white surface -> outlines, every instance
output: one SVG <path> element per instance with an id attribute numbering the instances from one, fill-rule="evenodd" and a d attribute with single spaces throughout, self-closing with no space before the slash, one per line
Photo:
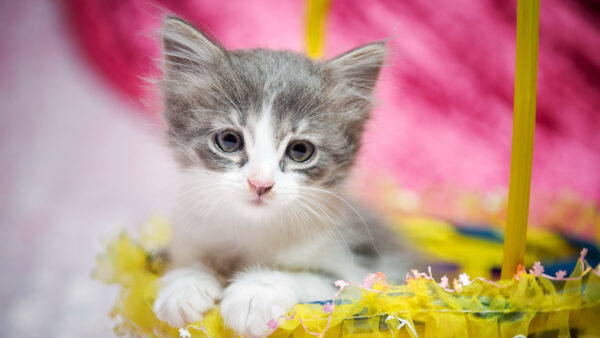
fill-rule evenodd
<path id="1" fill-rule="evenodd" d="M 104 242 L 123 228 L 132 229 L 158 210 L 166 210 L 173 193 L 174 168 L 169 153 L 161 144 L 160 128 L 146 121 L 105 87 L 104 83 L 94 74 L 68 38 L 67 29 L 62 23 L 59 9 L 50 0 L 0 2 L 0 213 L 0 337 L 105 337 L 111 335 L 112 326 L 107 317 L 117 290 L 90 279 L 95 255 L 103 250 Z"/>

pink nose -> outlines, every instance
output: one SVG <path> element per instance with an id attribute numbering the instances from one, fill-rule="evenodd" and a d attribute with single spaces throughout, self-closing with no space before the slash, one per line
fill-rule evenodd
<path id="1" fill-rule="evenodd" d="M 272 188 L 274 184 L 272 181 L 268 180 L 264 180 L 248 179 L 248 183 L 251 189 L 255 191 L 259 197 L 269 192 Z"/>

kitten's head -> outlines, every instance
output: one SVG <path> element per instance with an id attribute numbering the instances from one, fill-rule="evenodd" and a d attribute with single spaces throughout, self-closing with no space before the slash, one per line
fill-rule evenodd
<path id="1" fill-rule="evenodd" d="M 336 190 L 347 176 L 360 146 L 362 132 L 372 106 L 372 91 L 385 57 L 385 44 L 380 42 L 364 45 L 328 61 L 315 61 L 294 52 L 262 50 L 227 50 L 182 20 L 175 18 L 166 18 L 162 33 L 164 72 L 162 87 L 165 103 L 164 117 L 168 127 L 168 136 L 177 158 L 189 178 L 190 194 L 211 203 L 222 203 L 238 209 L 242 205 L 248 213 L 271 213 L 326 193 L 322 191 Z"/>

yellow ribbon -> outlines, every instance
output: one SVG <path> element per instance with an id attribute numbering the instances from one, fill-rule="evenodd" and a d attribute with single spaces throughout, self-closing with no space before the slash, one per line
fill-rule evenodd
<path id="1" fill-rule="evenodd" d="M 537 72 L 539 23 L 539 0 L 518 0 L 517 11 L 517 36 L 514 102 L 513 134 L 512 142 L 510 176 L 506 228 L 501 279 L 511 279 L 518 265 L 524 262 L 530 192 L 536 106 Z"/>
<path id="2" fill-rule="evenodd" d="M 315 59 L 321 57 L 323 50 L 325 20 L 330 4 L 330 0 L 307 0 L 306 32 L 306 47 L 308 56 Z"/>

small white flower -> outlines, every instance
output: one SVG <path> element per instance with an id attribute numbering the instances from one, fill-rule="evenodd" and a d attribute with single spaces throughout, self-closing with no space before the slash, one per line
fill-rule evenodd
<path id="1" fill-rule="evenodd" d="M 349 285 L 350 284 L 342 280 L 338 280 L 334 282 L 334 285 L 339 288 L 343 288 Z"/>
<path id="2" fill-rule="evenodd" d="M 462 286 L 466 286 L 471 284 L 470 278 L 468 274 L 467 273 L 463 273 L 461 274 L 460 274 L 458 279 Z"/>
<path id="3" fill-rule="evenodd" d="M 179 328 L 179 334 L 180 338 L 191 338 L 191 332 L 190 334 L 189 330 L 183 328 Z"/>

